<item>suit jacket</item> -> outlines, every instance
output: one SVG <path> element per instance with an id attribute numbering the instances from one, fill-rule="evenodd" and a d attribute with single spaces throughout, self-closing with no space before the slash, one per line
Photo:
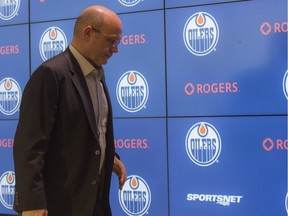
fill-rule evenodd
<path id="1" fill-rule="evenodd" d="M 16 188 L 14 204 L 14 210 L 19 211 L 47 208 L 50 216 L 91 216 L 96 203 L 96 192 L 99 179 L 100 148 L 94 112 L 92 103 L 86 82 L 79 65 L 68 47 L 64 52 L 46 61 L 33 73 L 24 90 L 21 103 L 19 120 L 14 141 L 14 158 L 16 181 Z M 109 114 L 106 138 L 107 142 L 105 160 L 105 179 L 103 189 L 103 197 L 106 215 L 111 216 L 109 197 L 110 183 L 114 157 L 115 153 L 113 132 L 111 104 L 104 78 L 102 82 L 109 106 Z"/>

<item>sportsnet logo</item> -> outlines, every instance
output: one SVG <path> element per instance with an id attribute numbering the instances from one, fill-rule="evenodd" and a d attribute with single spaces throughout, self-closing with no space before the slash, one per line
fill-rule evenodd
<path id="1" fill-rule="evenodd" d="M 0 82 L 0 110 L 3 114 L 7 115 L 11 115 L 18 111 L 20 104 L 21 98 L 22 92 L 21 94 L 21 89 L 17 81 L 10 77 L 9 77 L 2 79 Z"/>
<path id="2" fill-rule="evenodd" d="M 231 203 L 240 203 L 243 196 L 226 195 L 222 195 L 204 194 L 190 194 L 192 193 L 186 195 L 188 196 L 186 197 L 187 201 L 191 201 L 208 202 L 213 202 L 217 204 L 219 204 L 225 206 L 230 206 Z"/>
<path id="3" fill-rule="evenodd" d="M 127 177 L 127 180 L 124 185 L 122 190 L 119 190 L 119 194 L 118 195 L 120 204 L 125 213 L 130 216 L 143 216 L 143 215 L 148 213 L 148 210 L 150 206 L 151 200 L 151 194 L 150 189 L 148 185 L 145 181 L 144 179 L 139 176 L 135 175 L 134 175 Z"/>
<path id="4" fill-rule="evenodd" d="M 0 0 L 0 18 L 4 20 L 10 20 L 15 17 L 18 13 L 20 6 L 20 0 Z"/>
<path id="5" fill-rule="evenodd" d="M 216 46 L 218 42 L 219 36 L 219 29 L 217 23 L 213 17 L 209 14 L 205 12 L 199 12 L 194 14 L 187 20 L 187 21 L 184 27 L 183 34 L 183 38 L 186 48 L 193 54 L 199 56 L 203 56 L 208 54 L 212 51 L 213 51 Z"/>
<path id="6" fill-rule="evenodd" d="M 39 44 L 39 49 L 42 60 L 45 61 L 60 53 L 64 51 L 68 45 L 67 39 L 65 34 L 60 28 L 56 27 L 51 27 L 47 29 L 46 29 L 42 35 Z"/>
<path id="7" fill-rule="evenodd" d="M 117 99 L 121 107 L 128 112 L 137 112 L 143 108 L 144 108 L 148 99 L 149 94 L 149 90 L 147 82 L 144 76 L 140 73 L 136 71 L 128 71 L 122 75 L 119 80 L 117 84 L 116 91 Z"/>
<path id="8" fill-rule="evenodd" d="M 15 173 L 11 171 L 6 171 L 0 178 L 0 200 L 3 205 L 7 208 L 9 209 L 13 209 L 14 198 L 15 190 Z"/>
<path id="9" fill-rule="evenodd" d="M 129 7 L 137 5 L 141 0 L 119 0 L 120 3 L 125 6 Z"/>
<path id="10" fill-rule="evenodd" d="M 221 150 L 221 139 L 219 134 L 217 130 L 211 124 L 204 122 L 199 122 L 192 126 L 188 132 L 186 136 L 185 144 L 186 148 L 186 151 L 190 159 L 196 164 L 200 166 L 209 166 L 216 162 L 220 154 Z"/>

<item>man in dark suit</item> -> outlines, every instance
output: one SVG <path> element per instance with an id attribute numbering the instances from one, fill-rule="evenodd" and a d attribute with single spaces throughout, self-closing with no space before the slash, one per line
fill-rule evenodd
<path id="1" fill-rule="evenodd" d="M 74 29 L 73 41 L 65 51 L 43 63 L 32 75 L 25 88 L 22 99 L 19 119 L 14 142 L 14 157 L 16 180 L 16 186 L 14 208 L 21 216 L 63 216 L 112 216 L 109 201 L 109 192 L 112 170 L 119 178 L 119 186 L 121 190 L 126 178 L 126 169 L 115 152 L 114 143 L 111 104 L 106 85 L 102 65 L 106 63 L 113 54 L 118 52 L 118 45 L 120 41 L 122 32 L 122 24 L 118 16 L 110 10 L 101 6 L 91 6 L 84 10 L 77 19 Z"/>

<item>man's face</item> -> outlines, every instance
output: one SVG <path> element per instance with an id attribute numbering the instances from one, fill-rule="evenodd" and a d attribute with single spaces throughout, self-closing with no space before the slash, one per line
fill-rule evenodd
<path id="1" fill-rule="evenodd" d="M 122 29 L 120 28 L 106 27 L 101 29 L 96 29 L 95 27 L 91 26 L 91 31 L 93 31 L 93 33 L 91 33 L 91 42 L 89 48 L 89 58 L 90 56 L 92 62 L 99 66 L 100 66 L 107 63 L 108 59 L 111 58 L 114 53 L 118 53 L 118 45 L 120 41 L 122 32 Z"/>

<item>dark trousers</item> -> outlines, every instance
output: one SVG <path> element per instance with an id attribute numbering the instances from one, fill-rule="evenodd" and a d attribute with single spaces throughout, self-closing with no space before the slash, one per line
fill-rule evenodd
<path id="1" fill-rule="evenodd" d="M 99 192 L 97 195 L 97 199 L 96 204 L 94 210 L 93 216 L 105 216 L 104 206 L 102 200 L 101 192 Z M 101 191 L 102 190 L 97 190 L 100 191 Z"/>
<path id="2" fill-rule="evenodd" d="M 93 216 L 105 216 L 105 213 L 103 199 L 103 195 L 102 197 L 103 193 L 104 179 L 104 170 L 103 168 L 99 179 L 99 180 L 97 192 L 96 204 L 94 210 Z"/>
<path id="3" fill-rule="evenodd" d="M 103 201 L 102 197 L 103 198 L 102 194 L 103 194 L 104 177 L 104 172 L 102 172 L 100 176 L 98 185 L 96 202 L 93 214 L 93 216 L 105 216 L 105 213 Z M 18 216 L 22 216 L 22 213 L 19 213 Z M 49 216 L 49 211 L 48 214 Z"/>

